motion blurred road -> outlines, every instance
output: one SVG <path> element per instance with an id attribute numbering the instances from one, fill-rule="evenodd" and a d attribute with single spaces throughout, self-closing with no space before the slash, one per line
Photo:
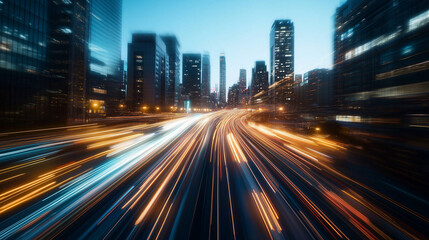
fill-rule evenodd
<path id="1" fill-rule="evenodd" d="M 288 131 L 251 122 L 247 110 L 233 110 L 202 114 L 197 114 L 151 124 L 122 122 L 117 124 L 95 124 L 0 135 L 0 239 L 35 239 L 39 238 L 80 239 L 284 239 L 426 239 L 429 233 L 428 199 L 422 194 L 411 191 L 399 182 L 369 167 L 362 158 L 345 144 L 317 136 L 301 136 Z"/>

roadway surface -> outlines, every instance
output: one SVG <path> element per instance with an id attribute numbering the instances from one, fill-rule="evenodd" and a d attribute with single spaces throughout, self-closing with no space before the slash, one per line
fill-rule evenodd
<path id="1" fill-rule="evenodd" d="M 32 132 L 25 132 L 0 135 L 0 239 L 35 239 L 39 238 L 76 239 L 303 239 L 426 239 L 429 233 L 428 200 L 422 193 L 414 192 L 365 164 L 363 157 L 355 153 L 345 144 L 316 136 L 301 136 L 287 131 L 249 122 L 247 111 L 236 110 L 194 115 L 152 124 L 124 122 L 112 125 L 94 124 Z"/>

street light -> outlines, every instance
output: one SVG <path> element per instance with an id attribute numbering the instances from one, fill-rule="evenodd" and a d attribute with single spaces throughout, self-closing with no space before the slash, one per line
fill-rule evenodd
<path id="1" fill-rule="evenodd" d="M 160 110 L 160 106 L 159 108 L 157 105 L 156 110 Z"/>
<path id="2" fill-rule="evenodd" d="M 283 111 L 284 109 L 285 108 L 281 107 L 280 106 L 279 111 Z"/>

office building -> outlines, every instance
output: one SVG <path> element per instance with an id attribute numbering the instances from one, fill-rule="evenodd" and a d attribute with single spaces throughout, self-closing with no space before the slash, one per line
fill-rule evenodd
<path id="1" fill-rule="evenodd" d="M 127 73 L 128 77 L 127 88 L 127 105 L 130 106 L 132 111 L 155 112 L 165 110 L 166 94 L 167 93 L 166 86 L 168 81 L 169 57 L 168 57 L 165 44 L 160 37 L 155 34 L 147 33 L 135 33 L 132 37 L 132 42 L 128 44 L 128 64 Z"/>
<path id="2" fill-rule="evenodd" d="M 209 106 L 210 96 L 210 83 L 211 85 L 210 78 L 210 57 L 209 53 L 205 53 L 203 54 L 202 65 L 202 76 L 201 95 L 202 98 L 201 103 L 202 107 L 206 108 Z"/>
<path id="3" fill-rule="evenodd" d="M 300 111 L 309 112 L 313 112 L 317 109 L 319 114 L 323 107 L 327 107 L 331 105 L 333 100 L 333 88 L 332 84 L 331 71 L 328 69 L 314 69 L 304 74 L 303 80 L 297 88 L 296 91 L 296 103 Z"/>
<path id="4" fill-rule="evenodd" d="M 197 53 L 187 53 L 183 55 L 183 67 L 182 71 L 183 75 L 182 78 L 184 97 L 188 100 L 190 100 L 191 106 L 192 109 L 201 107 L 201 54 Z"/>
<path id="5" fill-rule="evenodd" d="M 45 124 L 50 121 L 51 115 L 50 102 L 53 98 L 49 90 L 50 86 L 47 70 L 46 72 L 48 62 L 47 53 L 47 47 L 49 39 L 48 14 L 47 10 L 48 0 L 34 0 L 31 5 L 24 1 L 2 0 L 0 6 L 0 114 L 0 128 L 23 127 L 29 127 L 41 124 Z M 63 119 L 65 121 L 65 113 Z"/>
<path id="6" fill-rule="evenodd" d="M 337 9 L 335 19 L 334 60 L 334 78 L 335 102 L 338 113 L 337 119 L 364 122 L 392 122 L 414 125 L 413 122 L 419 122 L 422 115 L 429 112 L 428 104 L 429 98 L 429 82 L 427 77 L 429 73 L 429 54 L 428 50 L 429 34 L 429 2 L 416 0 L 403 1 L 389 0 L 370 1 L 366 0 L 348 0 Z"/>
<path id="7" fill-rule="evenodd" d="M 220 56 L 219 60 L 220 66 L 220 72 L 219 93 L 219 104 L 221 105 L 226 104 L 226 62 L 225 55 L 222 53 Z"/>
<path id="8" fill-rule="evenodd" d="M 69 123 L 84 123 L 87 119 L 87 94 L 88 83 L 87 79 L 89 51 L 88 50 L 90 9 L 89 2 L 85 0 L 65 1 L 55 1 L 49 0 L 50 40 L 48 44 L 49 52 L 49 71 L 52 78 L 51 91 L 55 93 L 55 112 L 61 119 L 64 115 L 64 109 L 66 109 L 66 115 Z"/>
<path id="9" fill-rule="evenodd" d="M 240 92 L 240 88 L 239 84 L 235 83 L 237 84 L 235 84 L 229 88 L 228 93 L 228 106 L 232 108 L 233 108 L 237 107 L 240 103 L 239 102 Z"/>
<path id="10" fill-rule="evenodd" d="M 169 77 L 167 89 L 166 105 L 171 107 L 172 106 L 179 106 L 179 88 L 181 73 L 180 75 L 181 63 L 180 45 L 175 35 L 166 35 L 161 37 L 164 42 L 166 46 L 167 52 L 169 59 L 169 68 L 168 73 Z"/>
<path id="11" fill-rule="evenodd" d="M 270 36 L 270 84 L 274 86 L 271 94 L 275 104 L 282 104 L 291 105 L 293 101 L 294 71 L 294 23 L 290 20 L 275 20 L 272 26 Z"/>
<path id="12" fill-rule="evenodd" d="M 87 77 L 88 84 L 87 93 L 88 118 L 96 117 L 113 116 L 118 115 L 121 110 L 121 87 L 123 74 L 121 71 L 121 52 L 122 0 L 93 0 L 90 7 L 89 32 L 89 67 Z"/>
<path id="13" fill-rule="evenodd" d="M 247 94 L 246 93 L 247 86 L 246 73 L 246 69 L 240 69 L 239 80 L 239 104 L 241 105 L 245 105 L 246 103 Z"/>
<path id="14" fill-rule="evenodd" d="M 256 61 L 255 66 L 252 70 L 251 96 L 251 98 L 252 104 L 256 104 L 265 102 L 266 104 L 268 93 L 268 75 L 267 68 L 265 62 L 266 61 Z"/>

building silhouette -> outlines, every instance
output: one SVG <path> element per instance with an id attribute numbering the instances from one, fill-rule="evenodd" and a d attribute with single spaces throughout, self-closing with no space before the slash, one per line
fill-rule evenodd
<path id="1" fill-rule="evenodd" d="M 0 103 L 0 128 L 15 127 L 25 127 L 34 125 L 49 121 L 53 109 L 50 104 L 54 99 L 49 90 L 51 82 L 48 77 L 48 51 L 47 47 L 49 40 L 49 25 L 47 8 L 48 0 L 36 0 L 31 4 L 27 4 L 23 1 L 9 1 L 2 1 L 0 15 Z M 19 16 L 28 16 L 32 20 L 29 22 L 25 21 Z M 61 119 L 65 122 L 65 112 Z M 19 8 L 20 12 L 14 10 Z"/>
<path id="2" fill-rule="evenodd" d="M 265 61 L 255 61 L 255 66 L 252 70 L 251 96 L 252 105 L 253 104 L 257 104 L 261 103 L 266 100 L 266 99 L 268 95 L 268 76 L 267 67 L 265 63 Z"/>
<path id="3" fill-rule="evenodd" d="M 270 37 L 270 83 L 273 87 L 271 93 L 274 104 L 281 104 L 292 105 L 293 99 L 294 75 L 294 23 L 290 20 L 275 20 L 271 28 Z"/>
<path id="4" fill-rule="evenodd" d="M 211 69 L 210 62 L 210 57 L 209 53 L 205 53 L 203 54 L 202 65 L 202 76 L 201 95 L 201 107 L 205 108 L 209 107 L 210 95 L 210 84 L 211 86 L 210 79 L 210 67 Z"/>
<path id="5" fill-rule="evenodd" d="M 128 77 L 127 90 L 127 105 L 130 106 L 132 111 L 160 111 L 166 108 L 165 107 L 167 89 L 166 88 L 168 80 L 169 58 L 167 54 L 166 46 L 160 37 L 155 34 L 149 33 L 135 33 L 132 37 L 132 42 L 128 44 L 128 69 L 127 73 Z"/>
<path id="6" fill-rule="evenodd" d="M 246 73 L 246 69 L 240 69 L 239 80 L 239 103 L 240 105 L 244 105 L 246 104 L 247 94 L 247 84 Z"/>
<path id="7" fill-rule="evenodd" d="M 183 56 L 183 67 L 182 72 L 183 74 L 182 78 L 184 97 L 191 102 L 191 108 L 201 108 L 201 63 L 202 65 L 201 58 L 201 54 L 197 53 L 184 53 Z"/>
<path id="8" fill-rule="evenodd" d="M 414 125 L 413 122 L 421 122 L 423 116 L 429 112 L 428 104 L 429 98 L 429 82 L 427 77 L 429 73 L 429 54 L 428 50 L 429 34 L 429 2 L 416 0 L 402 1 L 385 0 L 375 1 L 354 1 L 348 0 L 337 9 L 335 19 L 334 60 L 334 83 L 337 118 L 342 121 L 377 122 L 393 122 Z"/>
<path id="9" fill-rule="evenodd" d="M 237 106 L 241 103 L 239 102 L 240 98 L 240 87 L 238 83 L 235 84 L 229 88 L 228 93 L 228 106 L 232 108 L 238 107 Z"/>
<path id="10" fill-rule="evenodd" d="M 121 57 L 122 1 L 112 0 L 91 0 L 89 26 L 89 65 L 87 77 L 88 84 L 87 93 L 87 107 L 88 117 L 101 117 L 118 115 L 121 110 L 120 103 L 122 98 L 121 91 L 121 87 L 123 74 L 121 71 Z"/>
<path id="11" fill-rule="evenodd" d="M 219 61 L 220 65 L 220 73 L 219 90 L 219 104 L 221 105 L 226 104 L 226 59 L 224 54 L 222 53 L 220 56 Z"/>
<path id="12" fill-rule="evenodd" d="M 180 75 L 181 67 L 181 62 L 180 45 L 175 35 L 165 35 L 161 37 L 165 44 L 167 50 L 167 54 L 169 57 L 168 81 L 166 103 L 167 106 L 179 106 L 179 88 L 181 73 Z"/>

